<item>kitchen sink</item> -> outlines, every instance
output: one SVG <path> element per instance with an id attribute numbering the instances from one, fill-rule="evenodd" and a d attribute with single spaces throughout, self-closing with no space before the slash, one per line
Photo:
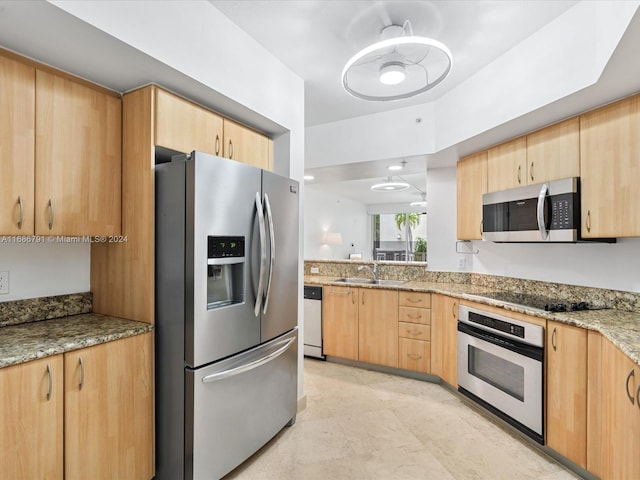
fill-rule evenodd
<path id="1" fill-rule="evenodd" d="M 352 278 L 340 278 L 334 281 L 338 282 L 352 284 L 367 284 L 376 285 L 397 286 L 402 285 L 406 281 L 377 279 L 378 280 L 371 279 L 351 277 Z"/>

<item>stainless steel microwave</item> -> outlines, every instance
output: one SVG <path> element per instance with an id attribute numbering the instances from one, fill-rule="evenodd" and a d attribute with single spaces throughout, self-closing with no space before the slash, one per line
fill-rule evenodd
<path id="1" fill-rule="evenodd" d="M 483 202 L 483 240 L 498 242 L 576 242 L 580 240 L 580 204 L 579 177 L 565 179 L 484 194 L 482 198 Z"/>

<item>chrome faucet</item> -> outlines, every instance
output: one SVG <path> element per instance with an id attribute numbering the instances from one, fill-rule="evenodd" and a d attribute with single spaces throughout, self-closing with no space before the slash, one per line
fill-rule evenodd
<path id="1" fill-rule="evenodd" d="M 374 280 L 378 280 L 378 276 L 377 265 L 375 263 L 373 269 L 367 265 L 365 265 L 358 267 L 357 271 L 359 272 L 366 269 L 367 270 L 372 274 Z"/>

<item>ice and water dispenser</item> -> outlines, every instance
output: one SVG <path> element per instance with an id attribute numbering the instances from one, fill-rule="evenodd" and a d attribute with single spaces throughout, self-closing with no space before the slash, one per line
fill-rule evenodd
<path id="1" fill-rule="evenodd" d="M 207 287 L 207 310 L 244 302 L 244 297 L 245 236 L 208 236 Z"/>

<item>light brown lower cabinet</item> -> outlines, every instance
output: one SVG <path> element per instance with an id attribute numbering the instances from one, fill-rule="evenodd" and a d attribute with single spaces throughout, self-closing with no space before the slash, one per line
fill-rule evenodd
<path id="1" fill-rule="evenodd" d="M 13 480 L 110 479 L 150 480 L 153 476 L 153 338 L 151 332 L 5 368 L 0 370 L 0 477 Z"/>
<path id="2" fill-rule="evenodd" d="M 63 474 L 63 354 L 0 369 L 0 434 L 0 477 L 15 480 L 31 480 L 35 479 L 62 480 Z"/>
<path id="3" fill-rule="evenodd" d="M 153 477 L 153 356 L 152 333 L 147 333 L 70 352 L 65 354 L 65 480 L 94 479 L 118 479 L 147 480 Z"/>
<path id="4" fill-rule="evenodd" d="M 640 478 L 640 367 L 609 341 L 603 338 L 601 348 L 602 384 L 602 469 L 600 477 L 604 480 L 636 480 Z"/>
<path id="5" fill-rule="evenodd" d="M 358 292 L 356 288 L 347 287 L 323 286 L 322 317 L 323 354 L 353 360 L 358 360 Z"/>
<path id="6" fill-rule="evenodd" d="M 587 336 L 587 330 L 585 329 L 555 322 L 548 320 L 546 334 L 547 355 L 546 406 L 546 442 L 548 446 L 583 468 L 587 466 Z"/>
<path id="7" fill-rule="evenodd" d="M 431 305 L 431 373 L 441 377 L 446 383 L 457 388 L 457 331 L 458 311 L 459 303 L 457 299 L 439 294 L 432 294 Z"/>

